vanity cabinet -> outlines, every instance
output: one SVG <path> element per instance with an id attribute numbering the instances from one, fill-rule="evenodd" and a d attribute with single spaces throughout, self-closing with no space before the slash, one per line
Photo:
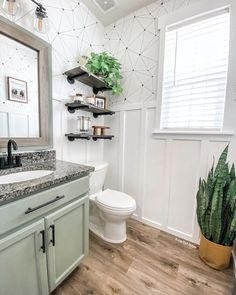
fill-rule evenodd
<path id="1" fill-rule="evenodd" d="M 88 224 L 88 202 L 84 202 L 84 200 L 78 200 L 45 217 L 45 222 L 47 230 L 47 234 L 48 248 L 47 255 L 48 273 L 50 290 L 52 291 L 73 271 L 88 252 L 88 231 L 89 233 Z"/>
<path id="2" fill-rule="evenodd" d="M 88 253 L 88 244 L 89 228 L 88 223 L 89 217 L 88 176 L 84 178 L 70 182 L 21 200 L 0 207 L 0 216 L 7 217 L 8 223 L 4 226 L 0 223 L 0 294 L 9 295 L 48 295 L 76 268 L 81 261 Z M 8 230 L 4 232 L 4 228 Z"/>
<path id="3" fill-rule="evenodd" d="M 12 295 L 17 294 L 22 295 L 24 294 L 41 295 L 49 294 L 47 279 L 46 254 L 45 251 L 45 238 L 44 240 L 45 229 L 44 220 L 42 219 L 13 233 L 0 240 L 0 294 Z"/>

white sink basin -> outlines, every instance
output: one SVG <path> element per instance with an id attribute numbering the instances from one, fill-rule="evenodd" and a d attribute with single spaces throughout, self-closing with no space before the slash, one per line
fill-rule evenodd
<path id="1" fill-rule="evenodd" d="M 0 185 L 4 184 L 19 183 L 17 182 L 27 181 L 43 177 L 51 174 L 54 171 L 46 170 L 34 170 L 32 171 L 28 171 L 16 173 L 9 174 L 1 176 L 0 177 Z"/>

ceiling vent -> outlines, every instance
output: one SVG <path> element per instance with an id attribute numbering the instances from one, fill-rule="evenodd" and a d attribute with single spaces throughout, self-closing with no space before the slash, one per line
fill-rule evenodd
<path id="1" fill-rule="evenodd" d="M 93 0 L 94 2 L 104 14 L 107 13 L 112 10 L 116 7 L 118 6 L 118 4 L 116 0 Z"/>

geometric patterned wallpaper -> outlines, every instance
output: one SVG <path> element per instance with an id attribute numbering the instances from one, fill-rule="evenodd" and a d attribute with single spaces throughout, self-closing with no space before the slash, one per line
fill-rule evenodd
<path id="1" fill-rule="evenodd" d="M 57 152 L 57 158 L 73 162 L 82 163 L 89 159 L 101 159 L 103 154 L 102 146 L 102 142 L 84 141 L 79 140 L 72 143 L 69 142 L 63 134 L 74 131 L 76 124 L 76 117 L 78 113 L 72 115 L 68 113 L 64 105 L 64 100 L 68 100 L 70 95 L 80 92 L 87 94 L 91 94 L 91 88 L 87 87 L 80 83 L 70 85 L 62 74 L 67 70 L 77 66 L 77 62 L 80 56 L 88 54 L 92 51 L 99 52 L 104 50 L 104 27 L 83 3 L 79 0 L 43 0 L 41 1 L 47 10 L 48 18 L 50 29 L 47 35 L 35 33 L 40 37 L 44 39 L 52 45 L 52 61 L 53 83 L 53 99 L 61 101 L 61 103 L 54 101 L 53 105 L 54 111 L 54 124 L 53 128 L 54 140 L 54 147 Z M 12 20 L 33 33 L 32 20 L 36 6 L 29 0 L 21 0 L 22 9 L 21 14 Z M 100 119 L 96 119 L 96 123 L 101 125 Z"/>
<path id="2" fill-rule="evenodd" d="M 105 46 L 107 51 L 115 56 L 121 61 L 123 68 L 123 80 L 124 92 L 118 97 L 110 97 L 110 105 L 114 105 L 140 103 L 144 104 L 151 101 L 153 101 L 157 98 L 156 91 L 157 77 L 159 40 L 158 23 L 158 17 L 162 16 L 198 0 L 165 0 L 163 1 L 157 1 L 129 15 L 106 27 L 105 38 Z"/>
<path id="3" fill-rule="evenodd" d="M 38 36 L 44 39 L 52 45 L 53 81 L 53 99 L 68 99 L 69 95 L 83 90 L 90 93 L 90 88 L 84 86 L 79 83 L 75 83 L 73 86 L 69 85 L 62 73 L 71 68 L 76 66 L 79 56 L 87 54 L 92 51 L 98 52 L 104 50 L 104 27 L 81 1 L 67 0 L 62 0 L 58 1 L 52 0 L 43 0 L 42 3 L 47 10 L 50 29 L 47 35 L 38 34 Z M 32 21 L 35 9 L 35 5 L 30 0 L 21 0 L 21 6 L 22 6 L 20 15 L 14 18 L 4 15 L 4 12 L 0 11 L 1 16 L 2 15 L 32 32 L 33 32 Z"/>
<path id="4" fill-rule="evenodd" d="M 68 99 L 68 96 L 77 92 L 84 91 L 91 94 L 91 89 L 77 82 L 72 86 L 68 84 L 65 78 L 62 74 L 66 70 L 76 66 L 79 56 L 88 54 L 92 51 L 99 52 L 106 50 L 115 56 L 121 61 L 123 69 L 123 77 L 124 91 L 120 97 L 110 97 L 111 104 L 127 104 L 139 102 L 144 103 L 155 100 L 156 96 L 157 67 L 158 61 L 159 35 L 158 36 L 157 21 L 159 16 L 166 14 L 197 0 L 159 0 L 121 19 L 115 23 L 105 28 L 81 1 L 69 0 L 45 0 L 41 1 L 46 8 L 49 18 L 50 29 L 47 35 L 39 34 L 40 37 L 52 44 L 53 52 L 53 99 Z M 30 0 L 21 0 L 21 14 L 15 18 L 9 18 L 13 21 L 32 32 L 32 19 L 34 14 L 35 6 Z M 0 11 L 0 14 L 8 18 L 4 13 Z"/>
<path id="5" fill-rule="evenodd" d="M 23 108 L 26 112 L 30 104 L 30 111 L 38 113 L 38 85 L 37 52 L 28 47 L 23 45 L 16 41 L 3 35 L 0 35 L 0 99 L 0 103 L 3 103 L 9 107 L 13 106 L 14 104 L 14 108 Z M 12 77 L 17 79 L 21 79 L 27 82 L 27 89 L 28 97 L 27 104 L 23 103 L 8 102 L 7 98 L 8 96 L 6 84 L 6 77 Z"/>

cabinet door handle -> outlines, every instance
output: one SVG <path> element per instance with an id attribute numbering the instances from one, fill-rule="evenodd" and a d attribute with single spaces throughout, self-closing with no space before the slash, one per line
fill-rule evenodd
<path id="1" fill-rule="evenodd" d="M 25 214 L 28 214 L 38 210 L 53 203 L 58 201 L 64 198 L 66 196 L 62 195 L 64 196 L 58 196 L 54 199 L 43 204 L 33 208 L 28 208 L 26 212 L 25 210 Z"/>
<path id="2" fill-rule="evenodd" d="M 41 248 L 43 251 L 44 254 L 46 252 L 45 237 L 45 231 L 43 230 L 44 231 L 40 231 L 40 233 L 42 236 L 42 244 Z"/>
<path id="3" fill-rule="evenodd" d="M 55 225 L 50 225 L 50 227 L 52 230 L 52 239 L 49 241 L 52 242 L 52 245 L 55 246 Z"/>

